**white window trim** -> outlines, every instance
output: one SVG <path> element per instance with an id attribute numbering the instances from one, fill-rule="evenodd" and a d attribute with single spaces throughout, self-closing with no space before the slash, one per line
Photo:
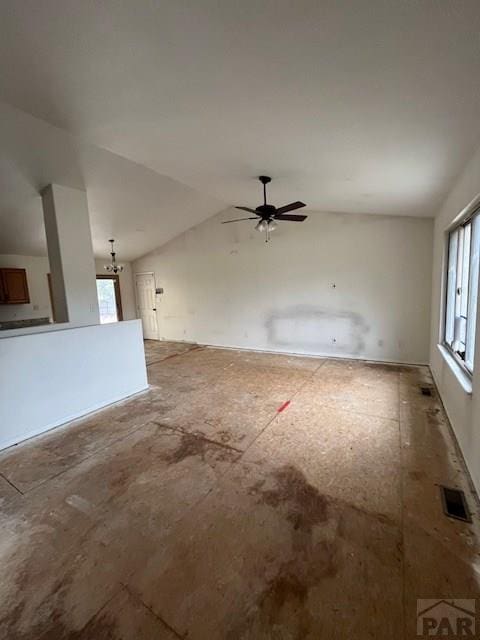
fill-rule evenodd
<path id="1" fill-rule="evenodd" d="M 478 210 L 480 206 L 480 192 L 473 199 L 454 219 L 444 230 L 442 282 L 441 284 L 440 307 L 440 315 L 439 332 L 437 348 L 457 379 L 464 391 L 468 394 L 472 394 L 472 378 L 473 374 L 467 369 L 461 360 L 444 341 L 446 318 L 446 295 L 448 271 L 449 235 L 456 228 L 462 224 Z M 480 318 L 480 310 L 477 309 L 477 318 Z M 478 325 L 477 327 L 477 337 L 480 332 Z"/>
<path id="2" fill-rule="evenodd" d="M 473 390 L 472 377 L 460 364 L 456 358 L 446 346 L 442 344 L 438 344 L 437 347 L 443 358 L 460 384 L 463 389 L 467 394 L 471 395 Z"/>
<path id="3" fill-rule="evenodd" d="M 451 231 L 464 222 L 479 208 L 480 204 L 480 192 L 473 199 L 454 219 L 444 230 L 447 235 Z"/>

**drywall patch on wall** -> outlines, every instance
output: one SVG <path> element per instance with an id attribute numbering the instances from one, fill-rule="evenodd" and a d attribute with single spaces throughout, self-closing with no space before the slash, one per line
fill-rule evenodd
<path id="1" fill-rule="evenodd" d="M 347 356 L 386 361 L 420 363 L 428 362 L 430 317 L 433 223 L 432 219 L 371 215 L 355 215 L 307 211 L 308 219 L 300 224 L 280 223 L 267 245 L 263 235 L 253 230 L 254 221 L 223 225 L 223 221 L 239 217 L 237 211 L 229 209 L 197 226 L 132 264 L 134 272 L 154 272 L 157 286 L 165 290 L 156 300 L 159 336 L 171 340 L 183 340 L 219 346 L 320 355 Z"/>
<path id="2" fill-rule="evenodd" d="M 287 349 L 293 352 L 315 352 L 321 354 L 333 353 L 347 355 L 362 356 L 365 352 L 365 338 L 370 328 L 361 314 L 351 311 L 339 311 L 306 305 L 297 305 L 288 307 L 280 311 L 272 312 L 268 317 L 266 323 L 269 344 L 272 349 Z"/>

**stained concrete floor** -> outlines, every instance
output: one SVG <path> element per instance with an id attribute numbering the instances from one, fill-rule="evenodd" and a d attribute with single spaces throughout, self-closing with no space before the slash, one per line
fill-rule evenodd
<path id="1" fill-rule="evenodd" d="M 480 513 L 437 396 L 423 397 L 419 387 L 433 385 L 427 368 L 198 348 L 192 345 L 146 342 L 150 390 L 0 454 L 0 638 L 11 639 L 141 640 L 187 638 L 191 640 L 407 639 L 416 637 L 416 598 L 475 598 L 480 594 Z M 463 488 L 473 515 L 473 525 L 444 517 L 438 484 Z"/>

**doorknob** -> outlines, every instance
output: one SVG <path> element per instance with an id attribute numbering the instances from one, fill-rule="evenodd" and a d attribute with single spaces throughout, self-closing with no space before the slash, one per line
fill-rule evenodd
<path id="1" fill-rule="evenodd" d="M 154 308 L 151 310 L 155 311 L 158 309 Z"/>

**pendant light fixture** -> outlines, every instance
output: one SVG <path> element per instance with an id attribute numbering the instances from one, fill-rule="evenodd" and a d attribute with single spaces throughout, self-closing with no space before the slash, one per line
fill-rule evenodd
<path id="1" fill-rule="evenodd" d="M 120 273 L 124 270 L 124 266 L 116 264 L 116 254 L 114 250 L 114 239 L 110 239 L 109 241 L 111 244 L 111 253 L 110 251 L 111 259 L 111 263 L 103 267 L 107 272 L 115 274 Z"/>

